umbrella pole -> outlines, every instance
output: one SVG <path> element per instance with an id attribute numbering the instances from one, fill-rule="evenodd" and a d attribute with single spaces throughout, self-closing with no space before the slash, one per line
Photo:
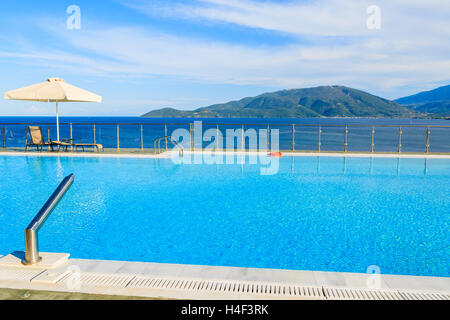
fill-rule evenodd
<path id="1" fill-rule="evenodd" d="M 56 116 L 57 132 L 57 141 L 60 141 L 59 132 L 59 122 L 58 107 L 58 101 L 56 101 Z"/>

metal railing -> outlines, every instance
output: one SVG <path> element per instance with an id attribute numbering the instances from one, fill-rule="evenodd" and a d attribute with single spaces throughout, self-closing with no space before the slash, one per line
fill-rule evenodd
<path id="1" fill-rule="evenodd" d="M 21 262 L 25 265 L 31 265 L 41 262 L 41 257 L 39 256 L 38 245 L 38 235 L 37 233 L 61 199 L 72 184 L 74 180 L 74 173 L 64 178 L 64 179 L 56 189 L 44 205 L 25 230 L 25 259 Z"/>
<path id="2" fill-rule="evenodd" d="M 293 124 L 283 123 L 279 124 L 237 123 L 210 123 L 202 122 L 203 127 L 218 130 L 229 128 L 242 129 L 241 145 L 243 150 L 248 150 L 245 144 L 244 129 L 253 128 L 267 130 L 268 138 L 273 128 L 279 129 L 283 136 L 280 141 L 279 150 L 284 151 L 310 151 L 321 152 L 332 151 L 351 152 L 355 151 L 376 152 L 404 152 L 411 140 L 405 143 L 405 139 L 411 134 L 408 130 L 413 129 L 420 134 L 415 137 L 416 153 L 430 153 L 433 146 L 435 152 L 450 153 L 448 142 L 450 135 L 450 125 L 376 125 L 354 124 L 343 125 L 339 124 Z M 194 145 L 193 123 L 179 123 L 60 123 L 61 131 L 66 133 L 70 139 L 81 140 L 88 140 L 94 143 L 101 143 L 108 149 L 139 149 L 143 151 L 151 148 L 146 141 L 154 141 L 159 137 L 164 136 L 166 150 L 170 135 L 169 127 L 183 127 L 189 131 L 190 139 L 189 146 L 184 146 L 194 150 L 204 147 Z M 27 138 L 26 127 L 32 123 L 1 123 L 2 147 L 7 149 L 7 139 L 9 144 L 20 145 L 17 141 L 21 139 L 25 146 Z M 351 150 L 352 140 L 354 145 L 355 136 L 351 133 L 364 128 L 368 130 L 365 134 L 368 141 L 364 142 L 364 150 Z M 395 142 L 391 139 L 392 147 L 390 151 L 377 149 L 375 145 L 388 136 L 379 133 L 384 130 L 391 130 L 389 138 L 396 138 Z M 42 127 L 47 134 L 47 141 L 55 128 L 55 123 L 33 123 Z M 328 140 L 331 131 L 342 140 L 334 141 L 334 150 L 327 150 L 326 145 L 330 144 Z M 307 147 L 299 147 L 306 140 L 310 141 Z M 267 143 L 267 150 L 270 150 L 269 137 Z M 157 151 L 156 145 L 153 143 L 153 150 Z M 317 140 L 312 143 L 313 136 Z M 76 132 L 81 139 L 76 138 Z M 13 137 L 6 137 L 7 133 Z"/>
<path id="3" fill-rule="evenodd" d="M 161 153 L 161 141 L 164 140 L 165 140 L 165 151 L 168 151 L 168 141 L 172 143 L 175 147 L 179 149 L 179 154 L 182 155 L 183 155 L 184 151 L 184 149 L 182 145 L 178 142 L 174 140 L 171 136 L 165 136 L 154 140 L 154 149 L 157 154 Z"/>

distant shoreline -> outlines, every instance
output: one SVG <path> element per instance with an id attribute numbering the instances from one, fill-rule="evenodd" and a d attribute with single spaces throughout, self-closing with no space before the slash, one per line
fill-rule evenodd
<path id="1" fill-rule="evenodd" d="M 85 118 L 83 119 L 92 118 L 128 118 L 151 119 L 289 119 L 302 120 L 325 119 L 348 119 L 365 120 L 363 119 L 372 120 L 437 120 L 450 120 L 450 117 L 416 117 L 410 118 L 382 117 L 286 117 L 282 118 L 270 117 L 181 117 L 177 116 L 169 117 L 153 117 L 141 115 L 124 115 L 120 116 L 106 115 L 82 115 L 80 116 L 60 116 L 60 119 L 69 118 Z M 47 115 L 43 116 L 33 115 L 21 115 L 17 116 L 7 115 L 0 115 L 0 119 L 5 118 L 54 118 L 54 115 Z"/>
<path id="2" fill-rule="evenodd" d="M 425 119 L 434 120 L 450 120 L 450 117 L 418 117 L 406 118 L 398 117 L 400 118 L 394 117 L 282 117 L 278 118 L 272 117 L 238 117 L 240 116 L 232 117 L 206 117 L 184 116 L 174 116 L 170 117 L 158 116 L 151 116 L 141 115 L 140 118 L 155 119 L 165 118 L 184 119 L 383 119 L 416 120 L 427 120 Z"/>
<path id="3" fill-rule="evenodd" d="M 185 124 L 201 121 L 205 124 L 222 124 L 267 125 L 265 124 L 300 125 L 304 124 L 311 125 L 325 125 L 329 124 L 336 125 L 403 125 L 442 126 L 450 126 L 449 119 L 439 118 L 406 118 L 354 117 L 326 117 L 304 118 L 260 118 L 254 117 L 250 118 L 244 117 L 221 118 L 204 117 L 200 118 L 188 117 L 156 117 L 122 116 L 60 116 L 60 124 L 84 124 L 88 125 L 97 124 Z M 44 125 L 54 125 L 56 122 L 55 116 L 0 116 L 0 131 L 2 125 L 14 124 L 20 126 L 25 124 Z"/>

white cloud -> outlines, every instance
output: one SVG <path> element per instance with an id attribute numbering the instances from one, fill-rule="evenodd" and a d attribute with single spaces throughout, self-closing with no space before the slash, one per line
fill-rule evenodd
<path id="1" fill-rule="evenodd" d="M 167 17 L 179 17 L 191 19 L 202 19 L 232 23 L 248 27 L 264 29 L 311 36 L 320 35 L 357 35 L 367 33 L 366 22 L 366 15 L 367 1 L 348 1 L 332 0 L 306 1 L 286 3 L 233 0 L 200 0 L 193 4 L 178 4 L 174 5 L 167 2 L 157 1 L 128 0 L 122 2 L 126 5 L 149 15 L 163 15 Z"/>
<path id="2" fill-rule="evenodd" d="M 318 83 L 326 78 L 330 81 L 348 80 L 352 83 L 372 84 L 373 89 L 381 88 L 386 89 L 386 82 L 393 85 L 388 89 L 393 92 L 399 86 L 394 84 L 415 84 L 419 81 L 438 82 L 450 79 L 449 60 L 450 44 L 448 40 L 450 36 L 450 1 L 440 0 L 348 0 L 344 1 L 338 0 L 294 1 L 288 2 L 240 0 L 202 0 L 194 1 L 189 4 L 176 4 L 160 1 L 125 0 L 124 4 L 149 15 L 164 16 L 175 19 L 188 19 L 195 23 L 203 21 L 234 24 L 245 27 L 277 31 L 308 40 L 308 44 L 292 45 L 263 52 L 256 50 L 241 50 L 241 57 L 226 54 L 224 64 L 228 61 L 239 66 L 240 72 L 235 73 L 241 81 L 260 81 L 264 79 L 278 85 L 300 86 L 305 83 Z M 381 9 L 381 30 L 370 30 L 366 28 L 367 6 L 377 4 Z M 267 76 L 257 75 L 258 66 Z M 236 52 L 231 45 L 227 50 Z M 290 71 L 297 71 L 295 77 Z M 250 55 L 254 59 L 244 59 Z"/>
<path id="3" fill-rule="evenodd" d="M 450 45 L 448 41 L 450 23 L 445 13 L 450 13 L 450 1 L 388 0 L 375 1 L 382 9 L 382 30 L 367 30 L 366 25 L 366 8 L 373 1 L 339 0 L 326 0 L 283 3 L 236 0 L 202 0 L 193 5 L 182 4 L 166 6 L 160 1 L 126 1 L 127 5 L 147 14 L 176 18 L 231 23 L 246 27 L 277 31 L 308 39 L 307 43 L 293 40 L 291 44 L 274 46 L 254 46 L 178 36 L 142 27 L 100 25 L 95 28 L 72 32 L 47 25 L 39 26 L 59 39 L 65 49 L 53 50 L 38 41 L 34 42 L 34 47 L 0 53 L 0 58 L 19 58 L 24 64 L 47 65 L 57 69 L 104 76 L 138 76 L 160 75 L 180 78 L 189 81 L 204 81 L 220 83 L 251 84 L 284 87 L 298 87 L 335 84 L 343 84 L 363 89 L 390 94 L 394 98 L 398 88 L 404 86 L 443 81 L 450 79 Z"/>
<path id="4" fill-rule="evenodd" d="M 368 17 L 367 8 L 372 5 L 378 5 L 381 10 L 384 28 L 390 28 L 389 33 L 400 34 L 407 34 L 413 30 L 421 32 L 434 31 L 448 34 L 449 28 L 450 1 L 442 0 L 376 0 L 303 0 L 280 3 L 276 1 L 232 0 L 200 0 L 194 1 L 189 4 L 170 3 L 166 1 L 122 0 L 123 4 L 149 15 L 189 19 L 194 21 L 205 20 L 230 23 L 247 27 L 277 31 L 302 36 L 370 36 L 374 30 L 368 30 L 366 24 Z M 441 28 L 447 26 L 446 30 Z"/>

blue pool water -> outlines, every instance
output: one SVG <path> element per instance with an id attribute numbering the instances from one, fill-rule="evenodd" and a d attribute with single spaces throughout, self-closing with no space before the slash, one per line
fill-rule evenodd
<path id="1" fill-rule="evenodd" d="M 369 265 L 378 265 L 382 273 L 435 276 L 449 276 L 450 160 L 438 159 L 343 158 L 321 157 L 285 157 L 280 160 L 279 172 L 275 175 L 260 175 L 260 165 L 199 165 L 175 164 L 170 159 L 130 158 L 95 158 L 0 156 L 0 254 L 23 249 L 23 230 L 64 176 L 75 172 L 75 183 L 39 233 L 41 251 L 68 252 L 74 257 L 81 258 L 230 266 L 354 272 L 365 272 Z"/>

